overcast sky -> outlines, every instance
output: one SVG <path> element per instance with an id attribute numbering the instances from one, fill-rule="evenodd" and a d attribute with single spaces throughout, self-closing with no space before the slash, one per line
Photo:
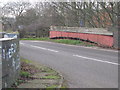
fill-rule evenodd
<path id="1" fill-rule="evenodd" d="M 60 2 L 73 1 L 78 1 L 76 0 L 0 0 L 0 2 L 5 3 L 10 2 L 23 1 L 32 2 L 30 3 L 39 2 L 47 2 L 51 1 L 56 2 Z M 80 1 L 82 1 L 80 0 L 78 0 Z M 83 1 L 85 0 L 82 0 Z M 86 1 L 87 1 L 88 0 L 86 0 Z"/>
<path id="2" fill-rule="evenodd" d="M 42 0 L 0 0 L 0 2 L 4 3 L 11 2 L 24 1 L 31 2 L 31 3 L 40 1 Z"/>
<path id="3" fill-rule="evenodd" d="M 107 2 L 116 2 L 120 1 L 120 0 L 0 0 L 0 2 L 4 3 L 11 2 L 24 1 L 26 1 L 32 3 L 39 2 L 43 2 L 47 1 L 48 3 L 48 1 L 59 2 L 64 2 L 68 1 L 72 2 L 79 1 L 87 2 L 90 1 L 94 2 L 94 1 Z"/>

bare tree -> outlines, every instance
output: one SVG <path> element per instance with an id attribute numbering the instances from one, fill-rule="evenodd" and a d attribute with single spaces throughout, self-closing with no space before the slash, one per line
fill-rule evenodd
<path id="1" fill-rule="evenodd" d="M 13 15 L 14 16 L 21 16 L 23 12 L 24 12 L 29 8 L 31 4 L 28 2 L 18 1 L 20 2 L 10 2 L 6 3 L 2 9 L 3 9 L 3 12 L 5 16 Z"/>

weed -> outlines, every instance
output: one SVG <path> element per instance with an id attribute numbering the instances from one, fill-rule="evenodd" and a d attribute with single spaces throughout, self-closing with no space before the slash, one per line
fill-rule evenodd
<path id="1" fill-rule="evenodd" d="M 60 79 L 60 76 L 50 75 L 41 77 L 43 79 Z"/>
<path id="2" fill-rule="evenodd" d="M 30 73 L 29 72 L 21 71 L 20 74 L 21 77 L 29 77 L 30 75 Z"/>
<path id="3" fill-rule="evenodd" d="M 43 41 L 48 40 L 50 39 L 47 37 L 42 37 L 40 38 L 21 38 L 21 40 L 45 40 Z"/>
<path id="4" fill-rule="evenodd" d="M 76 45 L 83 43 L 82 41 L 76 40 L 64 39 L 60 39 L 56 40 L 52 40 L 59 43 L 69 44 Z"/>
<path id="5" fill-rule="evenodd" d="M 86 44 L 84 41 L 77 40 L 65 39 L 50 39 L 47 37 L 43 37 L 39 38 L 23 38 L 20 40 L 37 40 L 46 41 L 50 41 L 60 43 L 68 44 L 75 45 L 79 45 L 88 46 L 88 47 L 95 46 L 90 44 L 91 43 L 87 43 L 87 45 Z"/>
<path id="6" fill-rule="evenodd" d="M 57 87 L 58 89 L 58 85 L 52 85 L 48 87 L 47 86 L 46 90 L 56 90 Z M 68 90 L 64 87 L 60 87 L 60 90 Z"/>
<path id="7" fill-rule="evenodd" d="M 89 47 L 93 47 L 95 45 L 89 44 L 85 46 Z"/>
<path id="8" fill-rule="evenodd" d="M 49 90 L 49 88 L 57 88 L 59 86 L 57 85 L 54 85 L 47 87 L 47 90 Z"/>
<path id="9" fill-rule="evenodd" d="M 51 73 L 54 72 L 55 74 L 55 71 L 50 68 L 46 67 L 44 67 L 43 69 L 42 67 L 42 72 L 47 72 Z"/>
<path id="10" fill-rule="evenodd" d="M 28 64 L 32 62 L 32 61 L 25 59 L 21 59 L 21 61 L 27 63 Z"/>

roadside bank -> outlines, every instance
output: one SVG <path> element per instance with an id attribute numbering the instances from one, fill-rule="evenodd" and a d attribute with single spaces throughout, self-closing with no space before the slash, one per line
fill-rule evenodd
<path id="1" fill-rule="evenodd" d="M 34 62 L 30 60 L 24 59 L 22 57 L 21 62 L 21 67 L 20 76 L 13 85 L 12 88 L 65 88 L 67 87 L 65 83 L 64 85 L 64 79 L 61 73 L 58 72 L 49 67 L 39 64 L 36 62 Z"/>

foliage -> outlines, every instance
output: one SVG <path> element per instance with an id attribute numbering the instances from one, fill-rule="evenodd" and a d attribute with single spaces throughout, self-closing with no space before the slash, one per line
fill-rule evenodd
<path id="1" fill-rule="evenodd" d="M 21 40 L 49 40 L 49 38 L 47 37 L 41 38 L 43 37 L 39 38 L 21 38 Z"/>
<path id="2" fill-rule="evenodd" d="M 27 63 L 27 64 L 31 63 L 31 61 L 26 59 L 21 59 L 21 61 Z"/>
<path id="3" fill-rule="evenodd" d="M 60 77 L 55 75 L 50 75 L 41 77 L 43 79 L 60 79 Z"/>
<path id="4" fill-rule="evenodd" d="M 95 45 L 88 42 L 78 40 L 64 39 L 50 39 L 47 37 L 45 38 L 23 38 L 20 40 L 35 40 L 48 41 L 60 43 L 66 44 L 77 45 L 81 45 L 89 47 L 91 47 Z"/>
<path id="5" fill-rule="evenodd" d="M 83 42 L 79 40 L 75 40 L 65 39 L 59 39 L 55 40 L 52 40 L 59 43 L 63 43 L 68 44 L 77 45 L 83 43 Z"/>
<path id="6" fill-rule="evenodd" d="M 46 90 L 55 90 L 53 89 L 58 87 L 58 85 L 57 85 L 54 85 L 47 87 Z"/>
<path id="7" fill-rule="evenodd" d="M 96 46 L 95 45 L 89 42 L 77 40 L 65 39 L 58 39 L 56 40 L 51 40 L 54 42 L 66 44 L 76 45 L 80 45 L 90 47 Z"/>
<path id="8" fill-rule="evenodd" d="M 60 26 L 79 27 L 91 27 L 102 28 L 106 28 L 117 25 L 117 21 L 119 21 L 117 16 L 120 14 L 119 10 L 120 6 L 120 2 L 96 2 L 98 1 L 90 2 L 50 2 L 35 2 L 33 6 L 28 2 L 18 1 L 20 2 L 13 2 L 4 4 L 2 8 L 2 16 L 5 17 L 11 15 L 15 17 L 16 19 L 14 23 L 11 22 L 10 19 L 6 19 L 8 20 L 4 22 L 8 24 L 9 24 L 10 27 L 15 28 L 14 30 L 19 30 L 21 37 L 25 37 L 25 35 L 33 36 L 34 35 L 36 37 L 48 36 L 49 34 L 49 29 L 47 29 L 51 26 Z M 8 27 L 8 26 L 9 25 L 5 26 Z"/>
<path id="9" fill-rule="evenodd" d="M 20 74 L 21 77 L 29 77 L 30 75 L 30 73 L 29 72 L 21 71 Z"/>

